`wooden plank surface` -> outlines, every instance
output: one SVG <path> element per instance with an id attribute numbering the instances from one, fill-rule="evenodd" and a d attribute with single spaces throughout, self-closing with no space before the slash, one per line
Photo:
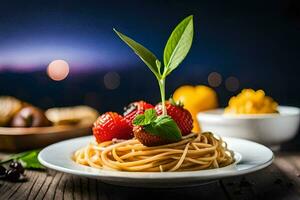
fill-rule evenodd
<path id="1" fill-rule="evenodd" d="M 26 174 L 28 181 L 20 183 L 13 183 L 5 181 L 0 181 L 0 199 L 60 199 L 87 199 L 94 200 L 99 199 L 103 200 L 134 199 L 202 199 L 216 199 L 220 200 L 241 199 L 245 200 L 250 199 L 300 199 L 300 154 L 281 154 L 277 155 L 273 165 L 263 170 L 244 176 L 229 178 L 203 185 L 194 187 L 170 189 L 156 189 L 136 188 L 116 186 L 103 183 L 97 180 L 74 176 L 49 170 L 45 171 L 34 171 L 26 170 Z"/>

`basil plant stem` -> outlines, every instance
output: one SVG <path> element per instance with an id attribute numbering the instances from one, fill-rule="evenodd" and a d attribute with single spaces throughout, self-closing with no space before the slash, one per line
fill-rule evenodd
<path id="1" fill-rule="evenodd" d="M 166 77 L 184 60 L 190 49 L 192 44 L 193 34 L 194 29 L 193 26 L 193 17 L 194 16 L 190 15 L 180 22 L 173 31 L 170 36 L 165 47 L 163 56 L 164 62 L 164 67 L 161 71 L 161 63 L 152 52 L 143 46 L 127 36 L 121 33 L 114 29 L 113 29 L 120 38 L 136 53 L 155 75 L 158 81 L 159 86 L 161 95 L 162 111 L 163 116 L 167 115 L 165 103 L 165 85 Z"/>
<path id="2" fill-rule="evenodd" d="M 159 86 L 161 95 L 162 110 L 162 112 L 163 110 L 162 115 L 167 115 L 167 113 L 165 105 L 165 78 L 161 78 L 163 79 L 158 79 Z"/>

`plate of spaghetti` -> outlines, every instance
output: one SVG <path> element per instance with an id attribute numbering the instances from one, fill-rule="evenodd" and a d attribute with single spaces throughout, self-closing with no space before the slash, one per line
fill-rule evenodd
<path id="1" fill-rule="evenodd" d="M 136 139 L 117 141 L 119 140 L 104 142 L 99 144 L 95 143 L 91 143 L 85 147 L 76 151 L 73 158 L 76 163 L 100 169 L 137 172 L 163 172 L 186 171 L 193 171 L 207 169 L 211 169 L 229 166 L 235 162 L 235 159 L 240 161 L 240 156 L 236 152 L 236 157 L 234 157 L 234 152 L 228 149 L 226 143 L 221 140 L 223 139 L 217 139 L 209 132 L 201 134 L 195 134 L 193 133 L 183 137 L 181 141 L 174 143 L 151 147 L 144 146 Z"/>
<path id="2" fill-rule="evenodd" d="M 184 106 L 182 102 L 175 102 L 172 98 L 166 101 L 165 86 L 167 76 L 184 60 L 192 44 L 193 34 L 193 16 L 191 15 L 178 24 L 171 34 L 165 47 L 163 65 L 153 53 L 127 36 L 114 29 L 116 33 L 143 61 L 155 76 L 159 86 L 162 101 L 155 105 L 142 100 L 133 102 L 126 106 L 123 115 L 112 111 L 101 114 L 94 123 L 92 129 L 94 137 L 90 136 L 73 139 L 54 144 L 42 150 L 39 155 L 39 161 L 46 167 L 71 174 L 100 179 L 104 182 L 119 185 L 146 187 L 182 187 L 193 185 L 226 177 L 249 173 L 263 168 L 272 163 L 273 153 L 267 148 L 259 144 L 245 140 L 232 138 L 221 138 L 211 132 L 193 133 L 193 118 L 190 112 Z"/>
<path id="3" fill-rule="evenodd" d="M 87 136 L 63 141 L 49 146 L 41 151 L 39 155 L 39 161 L 46 167 L 59 171 L 71 174 L 92 178 L 99 179 L 106 183 L 118 185 L 140 187 L 183 187 L 201 184 L 222 178 L 241 175 L 256 171 L 264 168 L 271 164 L 273 159 L 273 152 L 266 147 L 257 143 L 248 140 L 226 137 L 219 139 L 210 133 L 204 133 L 200 135 L 192 133 L 179 142 L 155 147 L 144 147 L 135 139 L 119 141 L 113 141 L 97 144 L 93 136 Z"/>

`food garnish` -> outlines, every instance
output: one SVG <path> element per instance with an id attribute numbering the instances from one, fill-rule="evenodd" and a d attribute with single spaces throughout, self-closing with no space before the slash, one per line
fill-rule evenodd
<path id="1" fill-rule="evenodd" d="M 183 103 L 185 109 L 186 109 L 192 114 L 193 120 L 193 132 L 200 132 L 200 127 L 198 123 L 197 116 L 199 112 L 207 110 L 214 109 L 218 107 L 218 101 L 216 92 L 211 88 L 204 85 L 199 85 L 195 86 L 189 85 L 185 85 L 176 89 L 173 95 L 173 97 L 175 101 L 179 101 Z"/>
<path id="2" fill-rule="evenodd" d="M 21 163 L 16 161 L 14 161 L 9 164 L 9 168 L 7 170 L 4 166 L 0 165 L 0 179 L 4 179 L 13 182 L 21 181 L 25 180 L 24 169 Z"/>
<path id="3" fill-rule="evenodd" d="M 115 138 L 120 139 L 129 139 L 133 137 L 132 128 L 127 122 L 125 118 L 117 113 L 113 112 L 109 112 L 102 114 L 94 123 L 93 129 L 93 133 L 98 143 L 111 140 Z"/>
<path id="4" fill-rule="evenodd" d="M 170 141 L 167 140 L 162 138 L 161 136 L 151 134 L 146 131 L 145 130 L 142 126 L 136 126 L 133 128 L 134 136 L 135 138 L 144 145 L 149 147 L 153 146 L 157 146 L 169 143 Z"/>
<path id="5" fill-rule="evenodd" d="M 157 116 L 156 111 L 153 109 L 147 109 L 144 114 L 138 115 L 133 121 L 134 126 L 139 126 L 139 128 L 134 128 L 134 132 L 135 138 L 136 138 L 143 144 L 147 146 L 153 146 L 174 142 L 179 141 L 181 138 L 181 132 L 176 123 L 171 117 L 167 115 L 163 115 Z"/>
<path id="6" fill-rule="evenodd" d="M 21 163 L 17 161 L 14 161 L 10 163 L 9 166 L 10 168 L 15 169 L 22 174 L 23 174 L 25 170 Z"/>
<path id="7" fill-rule="evenodd" d="M 124 108 L 124 113 L 123 115 L 124 117 L 128 122 L 130 126 L 133 126 L 132 123 L 134 119 L 137 115 L 142 114 L 148 109 L 154 108 L 155 107 L 151 104 L 141 100 L 141 101 L 134 102 L 129 104 L 129 105 Z"/>
<path id="8" fill-rule="evenodd" d="M 135 52 L 154 74 L 158 82 L 161 94 L 161 101 L 165 103 L 165 82 L 166 78 L 173 70 L 177 68 L 184 59 L 188 53 L 191 47 L 193 38 L 193 15 L 189 16 L 179 23 L 172 33 L 168 40 L 164 50 L 163 61 L 164 59 L 164 66 L 161 65 L 161 63 L 152 52 L 135 41 L 127 36 L 119 32 L 115 28 L 114 30 L 121 39 Z M 163 103 L 163 114 L 166 115 L 166 109 Z"/>
<path id="9" fill-rule="evenodd" d="M 3 179 L 14 182 L 27 180 L 26 179 L 26 177 L 24 173 L 25 169 L 29 169 L 40 170 L 45 169 L 40 163 L 38 160 L 38 154 L 40 150 L 29 150 L 31 151 L 21 152 L 23 153 L 14 154 L 5 159 L 0 161 L 0 179 Z M 2 166 L 4 165 L 8 167 L 6 167 Z"/>
<path id="10" fill-rule="evenodd" d="M 278 108 L 278 103 L 274 101 L 271 97 L 265 95 L 265 92 L 262 90 L 258 90 L 256 91 L 252 89 L 243 89 L 237 96 L 233 96 L 229 101 L 228 105 L 225 109 L 225 114 L 263 114 L 274 113 L 278 113 L 277 106 Z"/>
<path id="11" fill-rule="evenodd" d="M 29 150 L 31 151 L 26 151 L 21 153 L 15 154 L 12 155 L 5 159 L 0 161 L 0 164 L 6 163 L 11 161 L 15 161 L 20 162 L 25 169 L 44 169 L 44 168 L 40 163 L 37 158 L 40 151 L 41 150 Z"/>
<path id="12" fill-rule="evenodd" d="M 193 121 L 191 113 L 186 109 L 184 107 L 183 103 L 179 101 L 177 102 L 176 102 L 171 98 L 170 100 L 165 102 L 166 108 L 168 114 L 176 123 L 181 131 L 181 134 L 184 135 L 190 134 L 193 128 Z M 161 115 L 162 113 L 162 104 L 159 104 L 155 106 L 155 109 L 158 115 Z"/>
<path id="13" fill-rule="evenodd" d="M 228 149 L 226 143 L 220 138 L 215 137 L 212 133 L 191 133 L 193 122 L 192 117 L 188 110 L 184 109 L 180 102 L 165 101 L 165 82 L 166 78 L 183 60 L 191 47 L 193 34 L 193 17 L 189 16 L 180 23 L 171 34 L 164 51 L 164 67 L 154 54 L 144 47 L 130 38 L 115 30 L 119 37 L 134 50 L 134 52 L 138 55 L 154 74 L 158 82 L 161 95 L 161 102 L 154 109 L 152 105 L 142 101 L 132 103 L 126 110 L 123 117 L 115 113 L 108 112 L 103 115 L 95 122 L 93 130 L 97 143 L 91 143 L 75 152 L 73 158 L 76 163 L 102 169 L 137 172 L 191 171 L 223 167 L 233 163 L 234 161 L 233 152 Z M 120 139 L 124 138 L 129 140 L 114 140 L 114 138 Z M 134 133 L 134 138 L 130 139 L 132 133 Z"/>
<path id="14" fill-rule="evenodd" d="M 191 47 L 193 38 L 193 15 L 187 17 L 182 21 L 178 24 L 171 34 L 164 49 L 163 60 L 164 65 L 162 65 L 155 55 L 149 50 L 133 40 L 127 36 L 121 33 L 115 29 L 114 30 L 121 39 L 135 52 L 154 74 L 158 82 L 159 87 L 161 96 L 162 110 L 162 116 L 167 116 L 167 112 L 165 104 L 165 84 L 166 78 L 173 70 L 177 68 L 184 59 L 188 53 Z M 178 129 L 177 125 L 171 117 L 168 117 L 168 121 L 173 121 L 172 126 L 175 126 L 174 129 Z M 165 124 L 161 122 L 161 129 L 168 128 Z M 155 120 L 163 120 L 167 119 L 167 118 L 159 117 Z M 147 132 L 149 133 L 149 129 Z"/>

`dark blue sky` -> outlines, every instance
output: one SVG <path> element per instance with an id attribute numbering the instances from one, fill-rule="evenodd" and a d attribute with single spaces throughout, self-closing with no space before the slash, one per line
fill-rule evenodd
<path id="1" fill-rule="evenodd" d="M 54 59 L 67 59 L 73 68 L 96 68 L 112 66 L 120 67 L 141 62 L 115 35 L 112 31 L 114 27 L 139 41 L 161 57 L 164 45 L 171 31 L 178 22 L 190 13 L 195 15 L 195 39 L 192 50 L 185 64 L 222 71 L 235 72 L 242 70 L 252 70 L 253 67 L 258 69 L 262 68 L 275 70 L 279 70 L 287 67 L 291 69 L 299 65 L 298 59 L 300 42 L 299 37 L 299 18 L 290 14 L 290 5 L 295 1 L 225 1 L 164 1 L 33 1 L 2 1 L 0 9 L 0 64 L 14 68 L 33 68 L 45 65 Z"/>
<path id="2" fill-rule="evenodd" d="M 236 76 L 240 82 L 239 89 L 249 87 L 256 89 L 262 88 L 281 102 L 293 105 L 300 105 L 299 84 L 300 49 L 300 4 L 298 0 L 250 0 L 242 1 L 238 0 L 228 1 L 219 0 L 201 1 L 184 0 L 140 1 L 75 1 L 58 0 L 46 1 L 7 1 L 1 1 L 0 12 L 0 79 L 5 76 L 6 83 L 11 82 L 18 88 L 23 87 L 23 83 L 17 83 L 5 73 L 9 70 L 30 72 L 36 70 L 45 71 L 48 64 L 55 59 L 66 59 L 70 65 L 70 73 L 79 77 L 77 71 L 87 71 L 91 73 L 95 71 L 122 71 L 133 76 L 138 83 L 142 79 L 135 68 L 140 66 L 139 71 L 147 68 L 138 58 L 112 31 L 113 27 L 142 43 L 156 54 L 158 58 L 162 57 L 163 48 L 171 32 L 178 22 L 190 14 L 194 15 L 195 31 L 194 42 L 189 55 L 179 68 L 172 75 L 168 81 L 172 90 L 182 84 L 207 84 L 207 75 L 214 70 L 223 76 L 223 84 L 216 90 L 228 96 L 233 94 L 225 90 L 224 80 L 230 76 Z M 135 82 L 131 79 L 127 82 L 123 82 L 124 77 L 120 77 L 125 90 L 130 90 L 135 87 Z M 61 83 L 57 83 L 59 90 L 64 91 L 64 84 L 76 85 L 80 82 L 72 83 L 67 79 Z M 3 92 L 13 94 L 13 90 L 8 88 Z M 27 87 L 19 90 L 29 91 Z M 46 72 L 43 78 L 47 79 Z"/>

